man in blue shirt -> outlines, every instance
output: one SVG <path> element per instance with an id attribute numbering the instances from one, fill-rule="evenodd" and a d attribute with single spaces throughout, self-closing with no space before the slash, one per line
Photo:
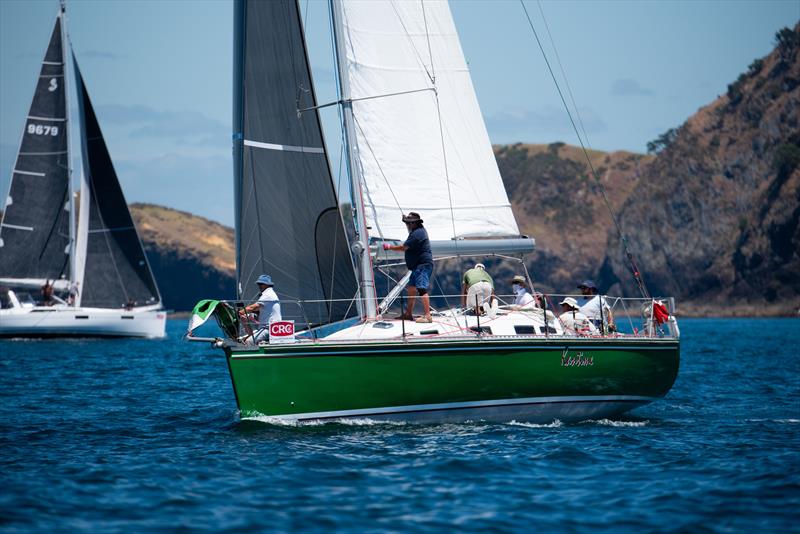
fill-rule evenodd
<path id="1" fill-rule="evenodd" d="M 412 272 L 408 287 L 408 303 L 406 311 L 397 318 L 405 320 L 413 320 L 412 314 L 417 294 L 420 295 L 423 305 L 423 316 L 415 320 L 420 323 L 432 323 L 428 290 L 433 269 L 433 257 L 427 233 L 423 225 L 423 221 L 417 212 L 411 212 L 401 218 L 409 232 L 407 240 L 401 245 L 394 245 L 384 244 L 383 248 L 387 250 L 404 251 L 407 268 Z"/>

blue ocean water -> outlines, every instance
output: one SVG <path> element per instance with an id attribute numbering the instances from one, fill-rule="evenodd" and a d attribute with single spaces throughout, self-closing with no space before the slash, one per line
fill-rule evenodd
<path id="1" fill-rule="evenodd" d="M 0 341 L 0 532 L 133 530 L 406 531 L 439 532 L 445 529 L 500 531 L 562 531 L 665 532 L 799 531 L 800 523 L 800 320 L 706 320 L 683 320 L 682 360 L 679 378 L 666 399 L 614 420 L 549 425 L 464 423 L 459 425 L 343 424 L 291 427 L 238 419 L 223 354 L 204 345 L 182 342 L 185 321 L 169 321 L 167 341 L 123 340 Z"/>

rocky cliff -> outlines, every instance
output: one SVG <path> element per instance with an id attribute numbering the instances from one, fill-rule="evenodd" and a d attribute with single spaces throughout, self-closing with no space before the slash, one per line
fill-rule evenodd
<path id="1" fill-rule="evenodd" d="M 729 91 L 650 145 L 659 155 L 642 169 L 638 181 L 620 210 L 620 223 L 640 259 L 652 292 L 675 295 L 711 310 L 726 306 L 790 312 L 800 306 L 800 228 L 800 23 L 793 30 L 785 29 L 776 35 L 777 47 L 766 57 L 753 62 L 746 73 L 728 87 Z M 606 257 L 597 275 L 609 287 L 622 280 L 629 280 L 616 234 L 609 233 Z"/>
<path id="2" fill-rule="evenodd" d="M 233 230 L 218 223 L 188 213 L 150 204 L 132 204 L 130 208 L 156 279 L 166 308 L 178 311 L 191 310 L 198 300 L 204 298 L 235 299 L 235 259 Z"/>

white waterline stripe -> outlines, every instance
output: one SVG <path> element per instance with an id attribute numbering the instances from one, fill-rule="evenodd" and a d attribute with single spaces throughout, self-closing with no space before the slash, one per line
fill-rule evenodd
<path id="1" fill-rule="evenodd" d="M 14 174 L 18 174 L 36 176 L 44 177 L 47 174 L 43 173 L 28 171 L 23 171 L 15 169 L 13 172 Z"/>
<path id="2" fill-rule="evenodd" d="M 14 229 L 29 231 L 33 231 L 35 229 L 32 227 L 15 225 L 6 223 L 2 223 L 2 225 L 1 226 Z"/>
<path id="3" fill-rule="evenodd" d="M 65 122 L 67 118 L 56 118 L 46 117 L 32 116 L 28 116 L 28 119 L 39 120 L 50 121 L 61 122 Z"/>
<path id="4" fill-rule="evenodd" d="M 309 153 L 324 153 L 324 148 L 285 145 L 266 143 L 248 140 L 244 140 L 244 145 L 248 146 L 273 150 L 287 151 Z"/>
<path id="5" fill-rule="evenodd" d="M 624 395 L 611 395 L 609 396 L 564 396 L 502 399 L 496 400 L 414 405 L 369 408 L 322 412 L 299 413 L 288 415 L 277 415 L 273 417 L 289 420 L 346 417 L 370 415 L 377 415 L 391 413 L 407 413 L 411 412 L 477 408 L 508 405 L 585 402 L 655 402 L 656 397 Z"/>

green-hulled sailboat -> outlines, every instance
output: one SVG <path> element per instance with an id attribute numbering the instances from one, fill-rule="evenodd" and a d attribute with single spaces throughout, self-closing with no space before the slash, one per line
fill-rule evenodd
<path id="1" fill-rule="evenodd" d="M 431 324 L 385 318 L 409 279 L 403 276 L 379 303 L 374 269 L 385 275 L 396 260 L 379 245 L 404 241 L 406 232 L 400 216 L 412 210 L 423 214 L 435 258 L 496 256 L 520 258 L 533 249 L 533 239 L 521 236 L 498 171 L 447 2 L 431 1 L 412 2 L 332 0 L 330 6 L 337 61 L 343 136 L 348 162 L 349 192 L 336 192 L 324 143 L 297 0 L 266 2 L 240 0 L 235 4 L 234 138 L 238 299 L 232 302 L 202 301 L 197 305 L 189 327 L 189 339 L 212 342 L 226 354 L 235 397 L 242 417 L 264 416 L 297 421 L 363 418 L 414 421 L 510 420 L 540 422 L 607 418 L 664 397 L 675 381 L 679 365 L 679 336 L 670 301 L 603 298 L 620 313 L 622 306 L 638 316 L 629 333 L 571 334 L 543 300 L 524 307 L 503 304 L 487 307 L 485 315 L 449 305 L 443 297 Z M 242 307 L 257 298 L 256 277 L 269 272 L 281 301 L 284 322 L 272 324 L 270 342 L 256 344 Z M 225 334 L 217 338 L 200 338 L 193 332 L 212 315 Z"/>

